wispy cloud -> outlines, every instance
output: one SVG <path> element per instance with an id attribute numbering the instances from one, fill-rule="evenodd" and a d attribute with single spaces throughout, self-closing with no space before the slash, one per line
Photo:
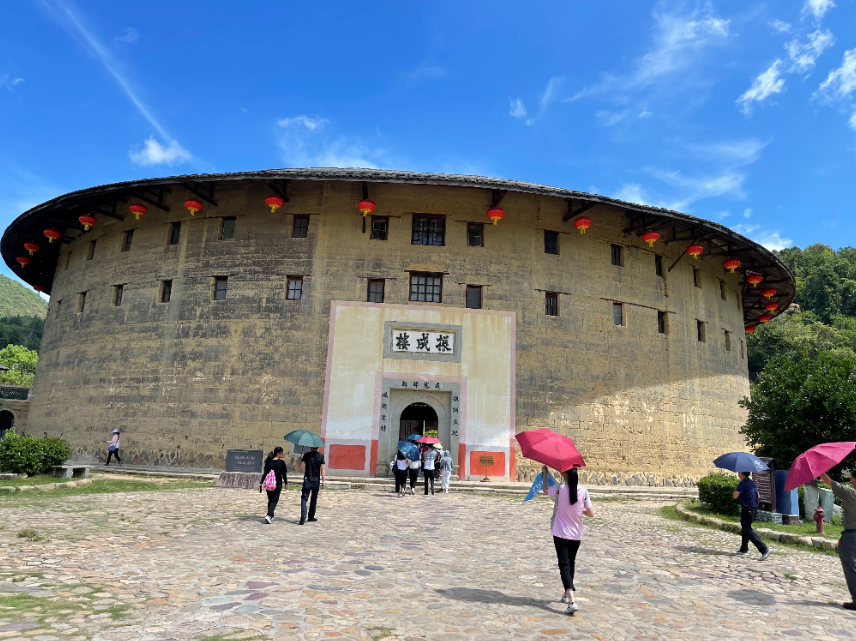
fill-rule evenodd
<path id="1" fill-rule="evenodd" d="M 626 123 L 650 116 L 651 112 L 644 107 L 640 108 L 629 108 L 619 111 L 615 111 L 603 110 L 595 112 L 595 116 L 599 124 L 606 127 L 611 127 L 622 123 Z"/>
<path id="2" fill-rule="evenodd" d="M 666 171 L 658 169 L 648 169 L 652 175 L 683 194 L 678 199 L 665 205 L 672 209 L 683 210 L 693 203 L 708 198 L 726 196 L 737 198 L 744 198 L 743 184 L 746 176 L 739 172 L 727 170 L 719 174 L 702 176 L 691 176 L 679 171 Z"/>
<path id="3" fill-rule="evenodd" d="M 784 79 L 780 77 L 782 61 L 777 59 L 769 68 L 754 79 L 749 89 L 736 100 L 736 103 L 746 116 L 750 115 L 756 103 L 761 104 L 772 95 L 782 93 L 784 89 Z"/>
<path id="4" fill-rule="evenodd" d="M 835 43 L 835 39 L 832 33 L 828 30 L 819 30 L 812 33 L 808 34 L 806 43 L 800 42 L 798 37 L 784 44 L 792 64 L 789 71 L 793 73 L 804 73 L 813 69 L 817 60 L 821 54 Z"/>
<path id="5" fill-rule="evenodd" d="M 856 89 L 856 48 L 845 51 L 841 66 L 831 71 L 827 78 L 822 82 L 813 97 L 819 97 L 827 102 L 836 99 L 847 99 Z"/>
<path id="6" fill-rule="evenodd" d="M 641 184 L 637 183 L 624 183 L 614 196 L 616 198 L 625 201 L 640 204 L 647 205 L 651 204 L 645 194 Z"/>
<path id="7" fill-rule="evenodd" d="M 523 101 L 519 98 L 510 101 L 510 109 L 509 113 L 512 117 L 520 119 L 525 119 L 525 123 L 529 126 L 534 125 L 545 113 L 551 104 L 557 100 L 559 91 L 564 80 L 564 77 L 551 77 L 548 82 L 539 100 L 537 114 L 530 117 Z"/>
<path id="8" fill-rule="evenodd" d="M 290 118 L 278 119 L 277 124 L 281 127 L 289 127 L 293 125 L 300 125 L 311 131 L 315 131 L 317 129 L 321 129 L 324 125 L 329 123 L 329 119 L 318 117 L 312 117 L 304 115 L 300 115 Z"/>
<path id="9" fill-rule="evenodd" d="M 509 113 L 512 117 L 517 118 L 525 118 L 527 115 L 527 111 L 525 105 L 520 98 L 518 98 L 510 101 L 510 109 Z"/>
<path id="10" fill-rule="evenodd" d="M 2 75 L 0 78 L 0 87 L 12 92 L 13 88 L 24 81 L 23 78 L 6 75 Z"/>
<path id="11" fill-rule="evenodd" d="M 821 20 L 828 10 L 836 6 L 833 0 L 806 0 L 802 10 L 802 18 L 813 17 L 817 20 Z"/>
<path id="12" fill-rule="evenodd" d="M 794 240 L 781 236 L 778 232 L 772 232 L 763 230 L 758 233 L 754 233 L 761 228 L 759 224 L 751 225 L 743 223 L 731 226 L 734 231 L 755 241 L 767 248 L 774 251 L 778 251 L 793 246 Z"/>
<path id="13" fill-rule="evenodd" d="M 792 30 L 792 26 L 788 23 L 778 19 L 776 19 L 769 23 L 770 28 L 776 33 L 788 33 Z"/>
<path id="14" fill-rule="evenodd" d="M 437 65 L 430 65 L 424 64 L 411 71 L 409 75 L 412 80 L 438 80 L 447 76 L 447 70 L 441 66 Z"/>
<path id="15" fill-rule="evenodd" d="M 278 143 L 283 155 L 284 162 L 293 167 L 360 167 L 367 168 L 390 167 L 403 168 L 403 164 L 397 164 L 385 149 L 370 146 L 357 137 L 349 136 L 329 136 L 324 130 L 329 121 L 325 118 L 301 116 L 277 119 L 278 133 Z"/>
<path id="16" fill-rule="evenodd" d="M 724 141 L 702 144 L 693 143 L 683 145 L 701 159 L 716 160 L 725 163 L 731 167 L 739 167 L 754 163 L 758 158 L 762 150 L 766 147 L 767 143 L 753 138 L 742 140 Z"/>
<path id="17" fill-rule="evenodd" d="M 743 214 L 744 218 L 750 218 L 753 212 L 754 211 L 750 208 L 746 208 L 745 210 L 744 208 Z"/>
<path id="18" fill-rule="evenodd" d="M 155 138 L 151 137 L 143 143 L 142 148 L 136 148 L 129 151 L 129 158 L 136 164 L 140 166 L 147 166 L 166 165 L 171 166 L 189 161 L 192 155 L 174 140 L 167 146 L 163 146 Z"/>
<path id="19" fill-rule="evenodd" d="M 118 45 L 125 44 L 131 44 L 137 42 L 139 38 L 139 32 L 133 28 L 129 27 L 125 29 L 125 35 L 113 38 L 113 42 Z"/>

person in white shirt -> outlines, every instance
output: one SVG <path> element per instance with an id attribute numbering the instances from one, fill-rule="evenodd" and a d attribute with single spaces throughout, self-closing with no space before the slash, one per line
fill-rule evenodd
<path id="1" fill-rule="evenodd" d="M 409 466 L 407 472 L 409 480 L 409 486 L 411 495 L 415 495 L 415 487 L 418 477 L 419 472 L 421 465 L 420 460 L 409 461 Z"/>
<path id="2" fill-rule="evenodd" d="M 401 498 L 405 495 L 406 489 L 407 471 L 409 462 L 405 456 L 398 450 L 394 463 L 395 464 L 394 471 L 396 483 L 396 491 Z"/>

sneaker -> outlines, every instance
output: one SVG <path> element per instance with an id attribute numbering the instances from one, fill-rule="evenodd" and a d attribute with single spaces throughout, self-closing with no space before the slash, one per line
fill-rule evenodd
<path id="1" fill-rule="evenodd" d="M 301 517 L 299 523 L 299 525 L 303 525 L 305 522 L 305 517 Z"/>
<path id="2" fill-rule="evenodd" d="M 569 603 L 565 611 L 566 616 L 567 615 L 573 615 L 579 608 L 576 602 L 571 602 L 573 603 Z"/>
<path id="3" fill-rule="evenodd" d="M 761 555 L 758 560 L 763 561 L 769 557 L 772 552 L 771 548 L 767 548 L 767 550 L 762 554 Z"/>
<path id="4" fill-rule="evenodd" d="M 741 556 L 746 556 L 748 555 L 748 551 L 739 550 L 739 551 L 734 554 Z"/>
<path id="5" fill-rule="evenodd" d="M 562 604 L 568 604 L 569 602 L 567 595 L 563 593 L 560 600 Z"/>
<path id="6" fill-rule="evenodd" d="M 265 515 L 264 520 L 266 524 L 270 524 L 271 522 L 271 517 Z"/>

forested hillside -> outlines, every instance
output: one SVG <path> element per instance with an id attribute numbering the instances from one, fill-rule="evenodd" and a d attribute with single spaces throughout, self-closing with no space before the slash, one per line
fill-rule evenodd
<path id="1" fill-rule="evenodd" d="M 48 304 L 40 295 L 20 283 L 0 274 L 0 317 L 13 316 L 36 316 L 43 319 L 46 313 Z"/>

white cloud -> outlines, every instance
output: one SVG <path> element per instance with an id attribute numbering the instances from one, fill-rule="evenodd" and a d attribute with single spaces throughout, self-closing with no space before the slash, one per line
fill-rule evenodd
<path id="1" fill-rule="evenodd" d="M 815 97 L 820 96 L 828 101 L 835 98 L 841 99 L 849 97 L 856 89 L 856 48 L 845 51 L 841 67 L 834 69 L 820 85 L 818 89 L 815 93 Z"/>
<path id="2" fill-rule="evenodd" d="M 756 225 L 742 224 L 737 224 L 731 227 L 734 231 L 740 234 L 745 236 L 749 236 L 752 232 L 760 228 L 760 225 L 754 224 Z"/>
<path id="3" fill-rule="evenodd" d="M 192 157 L 190 153 L 173 140 L 165 147 L 152 137 L 143 142 L 142 148 L 137 148 L 129 151 L 129 158 L 136 164 L 142 166 L 151 166 L 164 164 L 171 166 L 189 161 Z"/>
<path id="4" fill-rule="evenodd" d="M 14 87 L 23 82 L 24 82 L 24 79 L 19 77 L 12 77 L 8 75 L 2 75 L 0 78 L 0 87 L 4 88 L 10 91 L 14 90 Z"/>
<path id="5" fill-rule="evenodd" d="M 446 69 L 437 65 L 421 65 L 409 74 L 411 79 L 416 80 L 424 80 L 422 79 L 437 80 L 446 77 L 447 73 Z"/>
<path id="6" fill-rule="evenodd" d="M 769 25 L 774 32 L 779 33 L 789 33 L 792 28 L 790 24 L 777 19 L 769 23 Z"/>
<path id="7" fill-rule="evenodd" d="M 293 125 L 300 125 L 311 131 L 322 128 L 325 124 L 329 123 L 329 120 L 324 118 L 316 117 L 315 118 L 303 115 L 300 115 L 295 117 L 280 119 L 276 120 L 280 127 L 289 127 Z"/>
<path id="8" fill-rule="evenodd" d="M 389 167 L 404 168 L 404 164 L 390 157 L 386 150 L 370 146 L 357 137 L 349 136 L 340 136 L 332 137 L 326 133 L 324 126 L 330 122 L 324 118 L 311 118 L 304 115 L 291 118 L 278 119 L 277 123 L 279 127 L 278 144 L 282 152 L 283 161 L 292 167 L 357 167 L 370 168 Z"/>
<path id="9" fill-rule="evenodd" d="M 748 115 L 752 113 L 753 103 L 762 103 L 770 96 L 774 94 L 782 93 L 784 85 L 784 79 L 778 77 L 781 70 L 782 61 L 777 59 L 769 68 L 754 79 L 752 84 L 749 89 L 736 100 L 744 114 Z"/>
<path id="10" fill-rule="evenodd" d="M 744 218 L 750 218 L 753 212 L 754 211 L 750 208 L 746 208 L 745 210 L 744 208 L 743 214 Z"/>
<path id="11" fill-rule="evenodd" d="M 131 44 L 137 42 L 139 38 L 139 32 L 133 28 L 129 27 L 125 29 L 125 35 L 113 38 L 113 42 L 118 45 L 125 44 Z"/>
<path id="12" fill-rule="evenodd" d="M 827 49 L 833 45 L 835 41 L 833 34 L 828 30 L 818 30 L 807 35 L 807 42 L 801 43 L 797 37 L 784 45 L 793 64 L 788 71 L 793 73 L 803 73 L 812 69 L 820 55 Z"/>
<path id="13" fill-rule="evenodd" d="M 833 0 L 806 0 L 802 10 L 802 16 L 804 18 L 811 14 L 815 19 L 819 20 L 824 16 L 827 11 L 836 6 Z"/>
<path id="14" fill-rule="evenodd" d="M 684 146 L 703 160 L 717 160 L 727 163 L 730 167 L 744 166 L 754 163 L 767 143 L 759 140 L 750 138 L 744 140 L 726 141 L 704 144 L 688 144 Z"/>
<path id="15" fill-rule="evenodd" d="M 856 111 L 854 111 L 849 120 L 849 124 L 850 128 L 856 131 Z"/>
<path id="16" fill-rule="evenodd" d="M 682 210 L 694 202 L 712 197 L 727 196 L 738 198 L 745 197 L 742 187 L 746 177 L 742 174 L 734 171 L 728 170 L 718 175 L 695 177 L 686 175 L 679 171 L 666 171 L 655 169 L 648 169 L 651 174 L 672 187 L 681 191 L 683 196 L 667 205 L 670 209 Z"/>
<path id="17" fill-rule="evenodd" d="M 630 109 L 626 109 L 620 112 L 606 111 L 596 111 L 595 116 L 599 124 L 608 127 L 615 125 L 624 120 L 630 115 L 631 111 Z"/>
<path id="18" fill-rule="evenodd" d="M 515 118 L 523 118 L 527 116 L 527 111 L 524 104 L 521 99 L 518 98 L 510 101 L 510 115 Z"/>
<path id="19" fill-rule="evenodd" d="M 782 237 L 777 233 L 766 232 L 759 235 L 755 240 L 766 248 L 774 251 L 778 251 L 794 245 L 794 240 Z"/>
<path id="20" fill-rule="evenodd" d="M 616 193 L 614 197 L 620 200 L 641 204 L 650 204 L 647 200 L 642 187 L 639 183 L 626 183 L 621 185 L 621 189 Z"/>

